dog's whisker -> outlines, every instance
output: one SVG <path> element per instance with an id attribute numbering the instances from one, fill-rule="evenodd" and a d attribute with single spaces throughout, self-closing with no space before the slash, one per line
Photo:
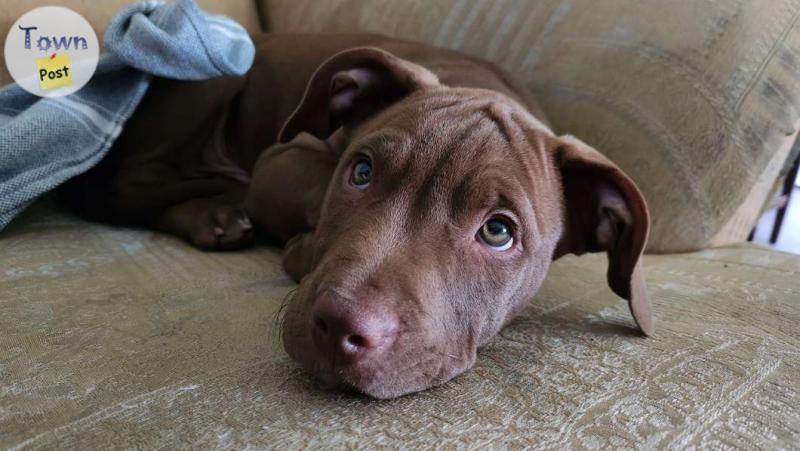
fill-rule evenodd
<path id="1" fill-rule="evenodd" d="M 288 291 L 284 296 L 278 309 L 273 316 L 273 328 L 274 338 L 279 340 L 281 336 L 285 321 L 286 321 L 286 310 L 293 298 L 298 288 L 295 288 Z"/>

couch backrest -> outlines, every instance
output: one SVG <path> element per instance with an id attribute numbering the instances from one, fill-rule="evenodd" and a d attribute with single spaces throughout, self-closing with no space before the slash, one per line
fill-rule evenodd
<path id="1" fill-rule="evenodd" d="M 743 240 L 749 231 L 797 134 L 800 84 L 800 33 L 796 24 L 800 6 L 793 3 L 729 0 L 711 2 L 644 0 L 635 3 L 591 0 L 490 1 L 470 0 L 200 0 L 200 5 L 209 11 L 228 14 L 254 33 L 264 28 L 271 31 L 370 31 L 428 42 L 496 61 L 535 91 L 558 132 L 575 134 L 614 160 L 635 179 L 644 192 L 654 217 L 649 251 L 687 250 Z M 64 5 L 80 13 L 94 25 L 99 36 L 111 15 L 131 0 L 0 0 L 0 39 L 3 43 L 10 25 L 26 11 L 42 5 Z M 0 69 L 0 85 L 10 81 L 4 64 Z"/>
<path id="2" fill-rule="evenodd" d="M 649 251 L 688 250 L 745 239 L 797 133 L 800 83 L 800 31 L 796 25 L 800 7 L 796 2 L 720 0 L 714 2 L 645 0 L 635 2 L 604 0 L 481 1 L 477 0 L 261 0 L 264 27 L 269 31 L 371 31 L 432 43 L 489 59 L 500 64 L 535 91 L 558 132 L 577 135 L 614 160 L 638 182 L 650 205 L 653 221 Z"/>

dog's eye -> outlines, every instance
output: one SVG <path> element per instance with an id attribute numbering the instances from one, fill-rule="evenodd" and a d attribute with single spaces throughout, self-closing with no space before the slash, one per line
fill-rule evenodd
<path id="1" fill-rule="evenodd" d="M 513 239 L 512 228 L 509 220 L 500 216 L 496 216 L 491 218 L 483 225 L 479 231 L 479 236 L 482 241 L 491 248 L 496 251 L 504 251 L 510 249 L 513 244 Z"/>
<path id="2" fill-rule="evenodd" d="M 353 167 L 351 178 L 351 184 L 357 188 L 364 189 L 368 186 L 371 179 L 372 171 L 372 166 L 370 160 L 362 159 L 357 161 Z"/>

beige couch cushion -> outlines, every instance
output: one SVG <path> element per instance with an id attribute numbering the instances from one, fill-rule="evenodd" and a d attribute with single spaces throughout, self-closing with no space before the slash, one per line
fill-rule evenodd
<path id="1" fill-rule="evenodd" d="M 68 0 L 0 0 L 0 45 L 4 45 L 6 36 L 10 28 L 16 20 L 29 10 L 42 6 L 65 6 L 80 14 L 90 22 L 102 43 L 102 33 L 109 20 L 119 9 L 128 4 L 136 2 L 132 0 Z M 219 14 L 224 14 L 238 21 L 250 32 L 258 32 L 261 28 L 256 3 L 252 0 L 196 0 L 201 7 L 207 11 Z M 0 87 L 11 81 L 4 60 L 0 62 Z"/>
<path id="2" fill-rule="evenodd" d="M 797 25 L 800 5 L 795 2 L 723 0 L 711 2 L 650 0 L 635 2 L 542 0 L 536 2 L 457 0 L 333 0 L 322 2 L 311 0 L 261 0 L 266 30 L 323 31 L 368 30 L 458 49 L 500 63 L 537 92 L 557 131 L 579 136 L 613 159 L 637 181 L 649 202 L 654 222 L 649 251 L 691 250 L 745 239 L 797 132 L 800 84 L 800 30 Z"/>
<path id="3" fill-rule="evenodd" d="M 165 235 L 86 223 L 40 204 L 33 207 L 0 237 L 0 447 L 91 449 L 124 448 L 218 448 L 387 447 L 458 447 L 613 448 L 775 448 L 796 446 L 800 425 L 800 258 L 755 247 L 727 248 L 683 255 L 645 257 L 658 331 L 652 340 L 633 334 L 627 307 L 606 285 L 603 255 L 562 259 L 551 271 L 541 291 L 523 316 L 480 352 L 476 369 L 437 389 L 385 402 L 322 390 L 282 352 L 275 326 L 281 302 L 295 287 L 280 270 L 278 251 L 265 247 L 237 253 L 203 253 Z"/>

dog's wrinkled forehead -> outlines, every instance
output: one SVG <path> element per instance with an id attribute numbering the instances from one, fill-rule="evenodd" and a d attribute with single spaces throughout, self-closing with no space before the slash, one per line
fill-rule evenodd
<path id="1" fill-rule="evenodd" d="M 496 92 L 476 89 L 442 88 L 414 93 L 366 121 L 354 131 L 350 148 L 353 153 L 365 147 L 379 153 L 378 157 L 389 167 L 402 170 L 403 182 L 407 186 L 411 178 L 422 181 L 428 189 L 423 196 L 432 203 L 436 199 L 436 192 L 453 194 L 456 206 L 470 199 L 474 203 L 497 201 L 499 199 L 481 199 L 481 195 L 490 192 L 516 196 L 516 201 L 524 200 L 533 204 L 535 197 L 557 192 L 551 185 L 559 182 L 547 142 L 551 133 L 547 127 L 510 98 Z M 543 202 L 552 205 L 559 202 Z"/>
<path id="2" fill-rule="evenodd" d="M 367 133 L 388 125 L 400 127 L 415 135 L 419 139 L 437 139 L 441 141 L 460 142 L 470 139 L 483 140 L 485 145 L 502 144 L 506 151 L 514 153 L 516 145 L 526 138 L 523 132 L 536 129 L 549 133 L 548 127 L 534 117 L 514 100 L 502 94 L 489 90 L 469 88 L 442 87 L 423 90 L 412 93 L 367 121 L 360 128 L 359 133 Z"/>

